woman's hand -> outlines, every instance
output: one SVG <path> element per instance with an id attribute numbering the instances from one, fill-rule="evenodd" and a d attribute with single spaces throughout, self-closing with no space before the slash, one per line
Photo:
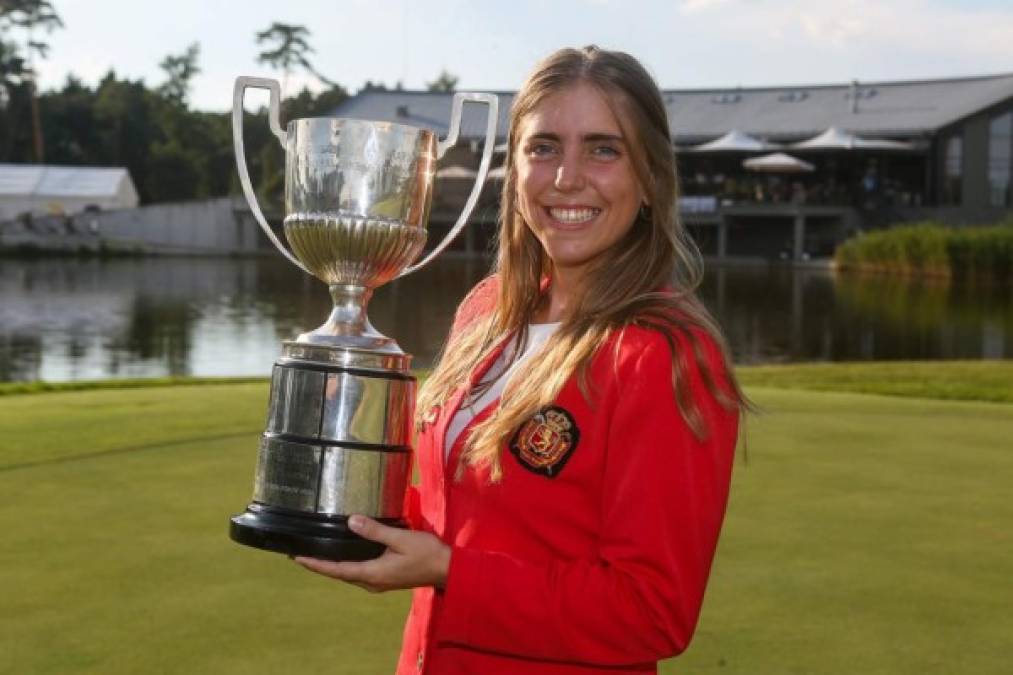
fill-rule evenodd
<path id="1" fill-rule="evenodd" d="M 433 534 L 386 526 L 365 516 L 356 515 L 350 517 L 348 523 L 351 530 L 366 539 L 386 545 L 387 549 L 379 558 L 361 562 L 336 562 L 296 556 L 295 561 L 307 569 L 329 577 L 354 584 L 372 592 L 428 586 L 442 588 L 446 581 L 452 550 Z"/>

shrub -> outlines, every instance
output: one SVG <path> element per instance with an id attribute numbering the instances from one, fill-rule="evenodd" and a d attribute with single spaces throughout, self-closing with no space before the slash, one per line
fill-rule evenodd
<path id="1" fill-rule="evenodd" d="M 900 225 L 886 229 L 862 234 L 841 244 L 835 253 L 835 262 L 839 268 L 919 276 L 954 276 L 976 279 L 1010 280 L 1013 275 L 1013 221 L 1004 224 L 982 227 L 953 228 L 931 222 Z"/>

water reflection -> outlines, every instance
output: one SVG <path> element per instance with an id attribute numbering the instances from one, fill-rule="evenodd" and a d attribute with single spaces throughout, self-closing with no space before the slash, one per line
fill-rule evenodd
<path id="1" fill-rule="evenodd" d="M 0 381 L 67 380 L 174 375 L 267 375 L 283 341 L 324 321 L 331 303 L 324 285 L 277 258 L 247 259 L 0 260 Z M 828 272 L 776 268 L 714 267 L 709 270 L 701 291 L 705 301 L 720 318 L 739 362 L 963 358 L 1010 358 L 1013 354 L 1013 306 L 1008 289 L 954 287 L 873 279 L 836 279 Z M 443 259 L 410 277 L 381 288 L 372 301 L 370 315 L 378 330 L 396 337 L 405 350 L 415 355 L 417 365 L 428 365 L 440 349 L 457 301 L 488 270 L 485 261 Z"/>
<path id="2" fill-rule="evenodd" d="M 937 358 L 938 353 L 953 358 L 1007 358 L 1012 355 L 1010 346 L 1013 341 L 1013 298 L 1008 287 L 965 285 L 953 285 L 937 282 L 915 282 L 898 279 L 843 278 L 838 281 L 835 290 L 845 311 L 872 324 L 876 330 L 866 328 L 862 339 L 868 358 Z"/>
<path id="3" fill-rule="evenodd" d="M 1010 358 L 1013 354 L 1013 301 L 1009 287 L 973 287 L 876 277 L 836 276 L 829 272 L 775 267 L 767 268 L 712 268 L 704 282 L 703 295 L 708 305 L 716 312 L 740 363 L 812 360 L 889 360 L 981 358 Z"/>
<path id="4" fill-rule="evenodd" d="M 0 260 L 0 381 L 67 380 L 174 375 L 267 375 L 283 341 L 324 322 L 331 306 L 326 286 L 278 259 L 165 259 L 105 260 L 49 259 L 25 261 Z M 455 307 L 469 287 L 487 272 L 485 262 L 471 261 L 434 264 L 411 277 L 380 288 L 370 305 L 370 318 L 380 331 L 394 336 L 422 365 L 431 362 L 440 348 Z"/>

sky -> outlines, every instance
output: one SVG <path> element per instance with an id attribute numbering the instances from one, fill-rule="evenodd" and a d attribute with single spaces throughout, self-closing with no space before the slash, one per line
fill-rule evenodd
<path id="1" fill-rule="evenodd" d="M 193 80 L 192 107 L 208 110 L 229 109 L 233 81 L 238 74 L 281 78 L 281 74 L 257 62 L 256 33 L 276 21 L 306 26 L 311 32 L 312 62 L 318 71 L 354 92 L 368 80 L 420 90 L 444 69 L 459 77 L 458 90 L 516 90 L 538 60 L 559 47 L 589 44 L 630 52 L 647 66 L 662 88 L 672 89 L 904 80 L 1013 72 L 1013 0 L 288 0 L 175 0 L 168 2 L 125 0 L 52 0 L 66 27 L 44 37 L 50 44 L 49 59 L 39 64 L 41 88 L 61 87 L 70 72 L 93 85 L 112 67 L 120 78 L 142 79 L 152 87 L 165 79 L 157 64 L 168 54 L 180 54 L 193 42 L 200 43 L 200 74 Z M 306 86 L 321 88 L 311 76 L 295 72 L 286 79 L 286 95 Z"/>

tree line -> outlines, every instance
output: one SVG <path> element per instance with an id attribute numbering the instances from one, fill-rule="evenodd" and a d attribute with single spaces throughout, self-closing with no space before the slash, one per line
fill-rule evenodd
<path id="1" fill-rule="evenodd" d="M 163 80 L 152 86 L 119 75 L 112 69 L 93 87 L 71 74 L 61 88 L 39 93 L 35 85 L 36 62 L 46 57 L 48 46 L 41 37 L 65 26 L 49 0 L 0 0 L 0 162 L 85 166 L 124 166 L 129 170 L 143 204 L 213 197 L 237 193 L 239 189 L 234 163 L 230 112 L 208 112 L 191 109 L 189 96 L 194 78 L 200 74 L 200 44 L 194 43 L 160 61 Z M 276 22 L 254 36 L 261 50 L 258 61 L 280 72 L 283 86 L 294 71 L 310 72 L 323 87 L 317 94 L 306 88 L 283 101 L 282 120 L 327 114 L 349 97 L 348 91 L 316 70 L 311 61 L 310 31 L 302 26 Z M 265 197 L 280 194 L 284 156 L 268 127 L 265 110 L 247 114 L 245 141 L 249 168 L 256 190 Z M 430 90 L 453 91 L 457 78 L 444 71 L 429 86 Z M 367 82 L 363 90 L 386 89 L 385 85 Z"/>

